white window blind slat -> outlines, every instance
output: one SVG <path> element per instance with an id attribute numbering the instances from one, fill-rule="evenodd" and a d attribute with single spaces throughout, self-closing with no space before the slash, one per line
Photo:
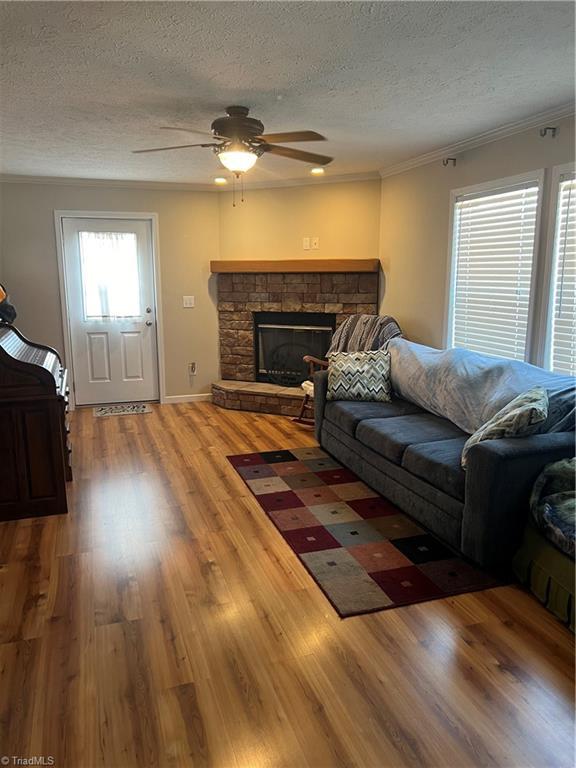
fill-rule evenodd
<path id="1" fill-rule="evenodd" d="M 558 201 L 555 232 L 552 283 L 552 306 L 550 336 L 550 366 L 553 371 L 576 375 L 576 180 L 573 174 L 568 174 L 561 178 L 558 191 Z"/>
<path id="2" fill-rule="evenodd" d="M 466 221 L 462 224 L 466 227 L 471 226 L 475 223 L 487 222 L 491 220 L 499 221 L 500 220 L 512 220 L 514 215 L 520 211 L 533 209 L 537 209 L 537 204 L 529 202 L 525 204 L 519 203 L 516 205 L 507 205 L 501 202 L 497 202 L 492 206 L 479 209 L 478 207 L 474 208 L 469 207 L 462 203 L 459 203 L 461 210 L 466 213 Z"/>
<path id="3" fill-rule="evenodd" d="M 525 205 L 520 204 L 513 206 L 506 206 L 501 204 L 497 204 L 492 207 L 481 210 L 475 210 L 461 205 L 461 209 L 466 215 L 466 221 L 462 223 L 464 227 L 471 227 L 477 223 L 486 223 L 492 220 L 497 221 L 512 221 L 514 216 L 519 212 L 526 210 L 535 210 L 538 204 L 528 203 Z"/>
<path id="4" fill-rule="evenodd" d="M 486 192 L 462 196 L 456 200 L 454 212 L 454 238 L 453 243 L 454 275 L 451 321 L 451 343 L 456 346 L 516 359 L 524 359 L 526 354 L 530 294 L 539 194 L 538 182 L 534 181 Z"/>

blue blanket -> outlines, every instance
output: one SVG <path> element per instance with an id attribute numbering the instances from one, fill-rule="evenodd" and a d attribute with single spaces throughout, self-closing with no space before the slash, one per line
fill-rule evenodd
<path id="1" fill-rule="evenodd" d="M 471 435 L 514 398 L 535 386 L 545 387 L 549 397 L 549 412 L 546 421 L 535 426 L 533 432 L 542 433 L 575 430 L 576 378 L 553 373 L 527 363 L 484 355 L 462 349 L 438 350 L 398 338 L 388 342 L 391 361 L 391 380 L 394 391 L 400 396 L 435 414 L 446 418 Z"/>

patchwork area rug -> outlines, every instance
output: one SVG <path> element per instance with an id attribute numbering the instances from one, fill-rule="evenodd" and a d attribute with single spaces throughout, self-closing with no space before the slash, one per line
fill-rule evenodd
<path id="1" fill-rule="evenodd" d="M 360 481 L 356 475 L 342 466 L 318 447 L 227 456 L 230 462 L 244 480 L 265 512 L 318 584 L 341 618 L 497 586 L 497 581 L 457 556 L 436 538 L 426 532 L 389 502 Z"/>
<path id="2" fill-rule="evenodd" d="M 98 406 L 93 408 L 94 416 L 100 417 L 107 416 L 130 415 L 149 413 L 152 412 L 152 408 L 147 403 L 125 403 L 125 404 Z"/>

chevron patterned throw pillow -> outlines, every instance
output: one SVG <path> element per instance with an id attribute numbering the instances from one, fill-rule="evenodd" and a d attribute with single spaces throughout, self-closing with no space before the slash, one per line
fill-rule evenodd
<path id="1" fill-rule="evenodd" d="M 327 400 L 377 401 L 386 402 L 391 400 L 390 365 L 390 357 L 388 352 L 380 351 L 369 351 L 347 353 L 343 352 L 335 353 L 329 356 Z"/>

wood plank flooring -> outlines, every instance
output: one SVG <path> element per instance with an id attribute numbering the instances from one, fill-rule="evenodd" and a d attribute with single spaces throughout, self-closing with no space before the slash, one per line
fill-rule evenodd
<path id="1" fill-rule="evenodd" d="M 152 415 L 93 418 L 91 409 L 76 411 L 73 424 L 75 481 L 69 487 L 70 515 L 0 524 L 0 756 L 52 756 L 58 768 L 204 767 L 223 768 L 332 768 L 445 767 L 567 768 L 572 765 L 573 642 L 571 634 L 520 588 L 508 587 L 347 619 L 341 621 L 224 458 L 227 454 L 313 445 L 312 433 L 282 417 L 223 411 L 207 403 L 155 407 Z"/>

